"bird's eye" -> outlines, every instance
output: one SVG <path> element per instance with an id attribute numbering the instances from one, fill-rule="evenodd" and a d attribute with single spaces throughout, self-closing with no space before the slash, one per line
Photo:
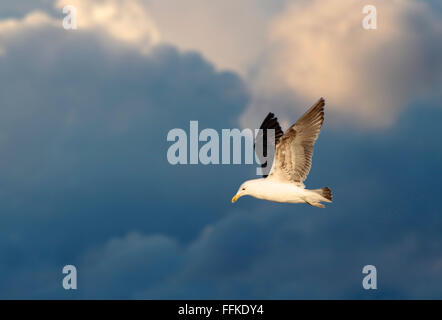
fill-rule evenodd
<path id="1" fill-rule="evenodd" d="M 242 190 L 245 190 L 247 188 L 243 187 Z"/>

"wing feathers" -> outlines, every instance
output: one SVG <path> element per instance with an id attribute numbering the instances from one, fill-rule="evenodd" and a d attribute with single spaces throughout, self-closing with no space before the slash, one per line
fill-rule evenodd
<path id="1" fill-rule="evenodd" d="M 275 147 L 280 139 L 283 135 L 283 132 L 279 124 L 277 119 L 274 114 L 270 112 L 266 117 L 260 127 L 261 131 L 260 130 L 255 139 L 254 148 L 263 148 L 261 153 L 258 149 L 257 155 L 260 161 L 262 169 L 267 167 L 271 169 L 272 163 L 270 162 L 274 159 L 273 154 L 268 157 L 267 142 L 267 136 L 268 138 L 267 130 L 272 129 L 276 131 L 274 133 L 275 137 L 275 141 L 272 142 Z M 272 160 L 262 163 L 266 160 L 262 156 L 266 157 Z M 268 177 L 265 173 L 262 177 Z"/>
<path id="2" fill-rule="evenodd" d="M 277 119 L 274 115 L 274 114 L 270 112 L 266 117 L 260 127 L 264 131 L 267 129 L 274 129 L 275 131 L 275 143 L 283 136 L 283 132 L 279 124 Z"/>
<path id="3" fill-rule="evenodd" d="M 324 119 L 324 110 L 325 100 L 321 98 L 292 126 L 286 132 L 280 139 L 276 148 L 274 164 L 270 174 L 281 179 L 288 180 L 299 183 L 305 180 L 310 170 L 311 166 L 314 144 L 320 132 Z"/>

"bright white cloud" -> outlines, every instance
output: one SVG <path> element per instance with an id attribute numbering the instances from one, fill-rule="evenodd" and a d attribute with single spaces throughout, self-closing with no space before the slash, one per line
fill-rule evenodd
<path id="1" fill-rule="evenodd" d="M 74 6 L 77 11 L 77 22 L 78 30 L 69 32 L 102 32 L 108 36 L 123 43 L 139 48 L 144 53 L 148 52 L 153 45 L 159 43 L 161 35 L 143 3 L 138 0 L 76 0 Z M 62 28 L 62 18 L 55 18 L 44 12 L 36 10 L 29 13 L 21 19 L 8 19 L 0 20 L 0 53 L 5 53 L 6 49 L 2 45 L 1 40 L 10 37 L 15 37 L 17 33 L 46 26 L 50 26 Z M 73 4 L 68 0 L 59 0 L 55 3 L 55 7 L 61 14 L 64 7 Z"/>
<path id="2" fill-rule="evenodd" d="M 440 86 L 442 77 L 442 64 L 439 58 L 442 54 L 442 18 L 431 11 L 426 3 L 409 0 L 373 1 L 367 3 L 356 0 L 294 1 L 282 15 L 275 20 L 270 29 L 270 39 L 268 57 L 254 79 L 255 100 L 246 114 L 244 118 L 263 113 L 271 106 L 272 110 L 283 113 L 293 109 L 295 103 L 302 110 L 322 96 L 326 98 L 328 109 L 338 116 L 340 122 L 349 120 L 368 127 L 380 127 L 390 125 L 395 119 L 399 110 L 414 100 Z M 376 5 L 378 17 L 376 30 L 366 30 L 362 28 L 363 8 L 366 3 Z"/>
<path id="3" fill-rule="evenodd" d="M 76 0 L 74 5 L 77 10 L 78 26 L 79 29 L 99 29 L 107 33 L 117 39 L 135 45 L 140 46 L 143 50 L 147 50 L 151 45 L 159 42 L 160 38 L 160 34 L 152 18 L 140 0 Z M 64 6 L 72 5 L 72 1 L 68 0 L 60 0 L 56 3 L 56 7 L 61 10 Z"/>

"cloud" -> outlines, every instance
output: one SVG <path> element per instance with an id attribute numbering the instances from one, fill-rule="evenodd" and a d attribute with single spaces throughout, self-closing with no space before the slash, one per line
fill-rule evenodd
<path id="1" fill-rule="evenodd" d="M 129 233 L 123 237 L 110 239 L 104 246 L 91 249 L 84 255 L 77 269 L 82 272 L 83 289 L 81 295 L 85 297 L 130 298 L 136 297 L 139 291 L 144 290 L 147 286 L 152 287 L 164 283 L 171 274 L 176 273 L 180 266 L 182 258 L 182 249 L 177 242 L 168 237 L 160 235 L 143 235 L 136 233 Z M 90 287 L 88 283 L 95 283 Z M 149 298 L 155 298 L 154 294 Z"/>
<path id="2" fill-rule="evenodd" d="M 18 1 L 10 0 L 6 0 L 1 2 L 0 7 L 0 19 L 9 19 L 18 17 L 22 17 L 28 13 L 37 9 L 41 11 L 48 12 L 52 7 L 54 0 L 26 0 Z"/>
<path id="3" fill-rule="evenodd" d="M 44 26 L 56 26 L 56 20 L 50 17 L 47 13 L 40 11 L 36 10 L 28 14 L 21 19 L 10 18 L 8 19 L 0 20 L 0 40 L 10 37 L 15 35 L 20 32 L 34 28 L 38 28 Z"/>
<path id="4" fill-rule="evenodd" d="M 155 44 L 145 53 L 139 47 L 102 30 L 100 25 L 71 32 L 61 29 L 61 21 L 47 14 L 30 18 L 16 19 L 0 36 L 5 52 L 0 58 L 0 95 L 2 99 L 0 114 L 0 213 L 0 297 L 7 298 L 396 298 L 438 298 L 442 281 L 440 232 L 442 221 L 435 199 L 440 199 L 441 181 L 442 151 L 440 145 L 441 128 L 434 123 L 442 117 L 442 109 L 415 103 L 402 110 L 396 125 L 381 131 L 347 133 L 346 129 L 325 127 L 316 145 L 313 167 L 306 184 L 310 189 L 330 185 L 336 199 L 325 211 L 302 205 L 278 204 L 243 197 L 233 209 L 230 200 L 238 184 L 253 174 L 254 169 L 241 166 L 172 166 L 166 161 L 167 133 L 172 128 L 187 128 L 190 120 L 199 120 L 201 128 L 228 128 L 236 125 L 250 98 L 241 77 L 231 72 L 220 72 L 197 52 L 183 52 L 170 45 Z M 62 266 L 72 263 L 78 267 L 79 289 L 75 292 L 62 290 Z M 378 291 L 369 293 L 362 289 L 362 266 L 373 263 L 378 269 Z M 275 98 L 271 89 L 268 97 L 290 107 L 290 99 L 301 99 L 288 90 Z"/>
<path id="5" fill-rule="evenodd" d="M 439 40 L 442 36 L 442 21 L 439 14 L 424 2 L 403 0 L 389 1 L 374 1 L 367 3 L 355 0 L 331 0 L 329 1 L 298 1 L 290 4 L 284 12 L 275 19 L 270 29 L 270 39 L 267 57 L 256 73 L 254 79 L 254 101 L 244 117 L 244 121 L 258 112 L 268 110 L 269 106 L 284 114 L 290 114 L 294 104 L 304 108 L 323 96 L 327 99 L 327 108 L 332 114 L 332 120 L 339 123 L 354 121 L 358 126 L 377 128 L 391 125 L 404 107 L 439 89 L 442 83 L 442 63 L 436 58 L 442 54 L 442 46 Z M 377 9 L 377 30 L 362 29 L 362 9 L 365 4 L 375 5 Z"/>
<path id="6" fill-rule="evenodd" d="M 202 0 L 188 0 L 184 2 L 179 0 L 164 1 L 160 0 L 82 0 L 76 1 L 60 0 L 3 0 L 0 4 L 0 17 L 20 17 L 37 8 L 42 11 L 51 12 L 62 19 L 62 6 L 67 5 L 75 5 L 79 12 L 79 25 L 101 29 L 102 32 L 113 34 L 121 40 L 143 47 L 153 38 L 155 42 L 159 41 L 172 44 L 181 50 L 192 50 L 197 51 L 213 63 L 218 70 L 232 70 L 243 75 L 247 74 L 249 67 L 262 53 L 266 45 L 265 40 L 269 21 L 274 14 L 281 11 L 286 0 L 275 0 L 270 2 L 265 0 L 245 0 L 241 1 L 229 0 L 210 2 Z M 54 1 L 57 5 L 53 6 Z"/>
<path id="7" fill-rule="evenodd" d="M 148 286 L 138 286 L 136 291 L 118 291 L 119 297 L 194 299 L 229 299 L 254 298 L 258 299 L 353 298 L 366 299 L 429 298 L 438 296 L 442 275 L 440 250 L 442 243 L 439 231 L 442 223 L 439 211 L 431 202 L 439 193 L 441 181 L 425 178 L 439 173 L 442 153 L 437 144 L 440 128 L 431 125 L 433 117 L 442 117 L 442 111 L 423 106 L 416 106 L 401 117 L 401 126 L 390 130 L 388 134 L 350 135 L 343 133 L 330 134 L 320 140 L 314 162 L 313 170 L 307 182 L 312 187 L 328 181 L 335 193 L 335 202 L 324 211 L 309 207 L 269 203 L 246 198 L 239 202 L 236 210 L 230 210 L 219 219 L 203 228 L 195 239 L 176 248 L 173 236 L 169 236 L 170 254 L 162 250 L 162 256 L 177 258 L 168 264 L 169 272 L 165 274 L 152 268 L 140 273 L 138 279 Z M 378 273 L 378 290 L 371 292 L 362 289 L 362 267 L 369 264 L 376 265 Z M 113 271 L 112 276 L 102 276 L 109 280 L 108 287 L 126 277 L 125 268 Z M 158 272 L 159 282 L 143 282 L 144 277 L 152 277 L 151 272 Z M 86 271 L 95 269 L 93 262 L 82 267 Z M 416 152 L 410 153 L 410 143 L 416 146 Z M 417 142 L 427 140 L 429 144 L 420 146 Z M 407 132 L 417 133 L 411 140 Z M 145 237 L 140 237 L 140 242 L 145 243 Z M 115 293 L 108 290 L 107 295 L 111 296 Z M 128 238 L 124 235 L 118 242 Z M 136 249 L 142 245 L 132 245 Z"/>
<path id="8" fill-rule="evenodd" d="M 169 45 L 154 45 L 148 53 L 142 53 L 139 48 L 93 28 L 67 32 L 47 14 L 41 23 L 33 23 L 32 14 L 25 18 L 13 20 L 15 25 L 0 40 L 6 54 L 0 56 L 0 94 L 2 101 L 0 116 L 0 212 L 0 251 L 3 257 L 0 268 L 7 279 L 0 286 L 0 296 L 5 297 L 50 297 L 60 293 L 61 267 L 77 260 L 90 249 L 132 232 L 142 234 L 151 239 L 152 234 L 172 235 L 178 241 L 185 243 L 194 238 L 201 228 L 217 219 L 229 205 L 233 188 L 227 182 L 230 175 L 240 172 L 241 168 L 213 167 L 174 167 L 167 162 L 166 154 L 170 144 L 166 139 L 168 131 L 174 128 L 188 128 L 190 120 L 199 120 L 201 129 L 205 127 L 215 128 L 232 127 L 248 102 L 248 95 L 242 80 L 234 73 L 216 71 L 213 65 L 195 52 L 181 52 Z M 204 194 L 210 181 L 218 181 L 217 192 L 208 194 L 195 206 L 200 194 Z M 214 210 L 210 202 L 220 197 L 225 199 Z"/>
<path id="9" fill-rule="evenodd" d="M 250 67 L 261 55 L 266 45 L 265 41 L 269 22 L 274 14 L 281 11 L 286 0 L 276 0 L 272 1 L 260 0 L 249 0 L 237 1 L 233 0 L 215 1 L 196 0 L 180 1 L 144 0 L 147 6 L 156 20 L 165 41 L 169 42 L 184 50 L 197 50 L 210 60 L 219 69 L 229 69 L 244 75 L 248 73 Z"/>
<path id="10" fill-rule="evenodd" d="M 101 0 L 97 1 L 85 0 L 77 0 L 75 4 L 77 23 L 77 30 L 68 32 L 101 32 L 107 36 L 126 44 L 137 48 L 144 53 L 148 53 L 152 46 L 160 42 L 160 33 L 143 3 L 137 0 L 130 0 L 126 1 L 118 0 Z M 65 6 L 70 6 L 73 4 L 68 0 L 58 0 L 54 5 L 54 9 L 60 13 L 60 19 L 55 18 L 47 13 L 40 10 L 34 10 L 27 14 L 22 18 L 9 18 L 0 21 L 0 39 L 15 36 L 19 33 L 34 28 L 40 28 L 44 26 L 62 27 L 62 19 L 65 17 L 61 15 Z M 5 52 L 5 47 L 1 49 Z"/>
<path id="11" fill-rule="evenodd" d="M 160 40 L 160 33 L 148 11 L 141 1 L 135 0 L 77 0 L 74 5 L 77 11 L 78 29 L 98 29 L 112 36 L 121 41 L 138 46 L 145 51 L 149 49 L 152 44 L 157 44 Z M 64 6 L 72 5 L 71 1 L 67 0 L 58 0 L 55 7 L 62 10 Z"/>

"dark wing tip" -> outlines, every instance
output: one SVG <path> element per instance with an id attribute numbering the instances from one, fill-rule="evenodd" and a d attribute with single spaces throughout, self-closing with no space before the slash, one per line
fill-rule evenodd
<path id="1" fill-rule="evenodd" d="M 271 112 L 270 111 L 263 121 L 260 127 L 260 129 L 264 129 L 268 128 L 270 122 L 277 120 L 278 119 L 274 117 L 276 116 Z"/>
<path id="2" fill-rule="evenodd" d="M 320 97 L 316 103 L 313 105 L 319 105 L 324 106 L 325 104 L 325 99 L 322 97 Z"/>
<path id="3" fill-rule="evenodd" d="M 313 108 L 318 108 L 322 110 L 324 110 L 325 102 L 324 98 L 322 96 L 313 106 Z"/>
<path id="4" fill-rule="evenodd" d="M 272 112 L 270 111 L 262 123 L 260 127 L 261 132 L 257 134 L 255 138 L 255 142 L 254 147 L 255 149 L 256 143 L 262 144 L 262 148 L 263 156 L 268 156 L 267 144 L 268 134 L 268 130 L 274 130 L 274 142 L 270 142 L 276 147 L 280 139 L 283 135 L 283 132 L 278 122 L 278 120 Z M 271 166 L 271 162 L 266 161 L 266 162 L 261 164 L 261 168 L 266 168 L 267 166 Z M 264 174 L 263 177 L 267 177 L 269 175 Z M 260 159 L 262 163 L 263 159 Z"/>
<path id="5" fill-rule="evenodd" d="M 321 97 L 311 108 L 307 113 L 311 112 L 311 113 L 320 115 L 323 121 L 324 115 L 324 110 L 325 102 L 324 98 Z"/>
<path id="6" fill-rule="evenodd" d="M 319 109 L 322 111 L 324 110 L 325 102 L 324 98 L 322 97 L 315 103 L 314 103 L 310 110 Z"/>
<path id="7" fill-rule="evenodd" d="M 280 126 L 277 117 L 271 112 L 269 112 L 269 113 L 261 124 L 260 129 L 266 130 L 264 129 L 274 129 L 275 131 L 275 140 L 278 141 L 279 139 L 283 134 L 282 128 Z"/>

